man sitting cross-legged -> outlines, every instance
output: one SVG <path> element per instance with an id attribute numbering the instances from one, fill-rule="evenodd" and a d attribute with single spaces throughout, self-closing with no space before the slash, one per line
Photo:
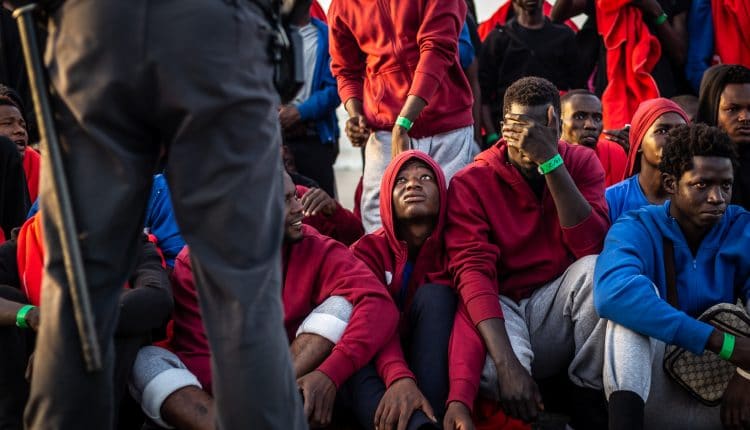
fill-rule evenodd
<path id="1" fill-rule="evenodd" d="M 285 323 L 292 357 L 308 420 L 313 426 L 327 426 L 330 422 L 337 390 L 349 377 L 365 365 L 395 332 L 399 314 L 384 287 L 360 261 L 342 244 L 320 234 L 312 228 L 302 224 L 303 210 L 289 174 L 284 174 L 286 217 L 282 255 L 284 280 L 282 295 Z M 213 400 L 210 395 L 211 389 L 210 353 L 203 326 L 191 269 L 189 251 L 186 247 L 178 256 L 175 266 L 173 284 L 175 304 L 173 337 L 167 345 L 174 353 L 158 347 L 149 347 L 142 350 L 134 367 L 130 390 L 140 403 L 145 413 L 161 426 L 171 425 L 183 429 L 199 429 L 214 428 Z"/>
<path id="2" fill-rule="evenodd" d="M 747 428 L 750 423 L 750 381 L 736 373 L 725 390 L 722 407 L 708 407 L 698 402 L 664 373 L 663 366 L 665 344 L 676 345 L 698 355 L 708 350 L 718 354 L 726 346 L 729 361 L 743 369 L 750 369 L 750 339 L 737 337 L 733 352 L 724 343 L 725 335 L 721 330 L 695 319 L 712 306 L 721 303 L 735 303 L 740 298 L 746 305 L 750 294 L 750 214 L 738 206 L 730 205 L 736 162 L 736 152 L 728 136 L 717 128 L 698 124 L 692 126 L 682 125 L 671 130 L 659 164 L 664 187 L 671 199 L 662 205 L 647 206 L 620 217 L 609 232 L 596 266 L 594 295 L 596 308 L 602 317 L 608 319 L 604 365 L 604 385 L 609 401 L 610 429 L 708 429 L 723 428 Z M 673 265 L 676 300 L 668 300 L 668 261 Z"/>

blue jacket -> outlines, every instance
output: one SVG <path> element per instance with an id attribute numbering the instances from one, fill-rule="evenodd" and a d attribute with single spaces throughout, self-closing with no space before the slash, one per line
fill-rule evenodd
<path id="1" fill-rule="evenodd" d="M 595 272 L 594 303 L 599 315 L 637 332 L 687 349 L 697 354 L 703 353 L 713 327 L 695 319 L 708 308 L 719 303 L 735 303 L 738 296 L 744 300 L 750 296 L 750 213 L 738 206 L 730 205 L 719 223 L 712 228 L 700 245 L 697 255 L 693 255 L 676 220 L 669 216 L 669 201 L 662 205 L 651 205 L 625 214 L 612 226 L 605 240 L 604 248 L 597 261 Z M 675 309 L 660 297 L 666 297 L 666 278 L 664 266 L 663 237 L 670 239 L 674 245 L 676 280 L 680 310 Z"/>
<path id="2" fill-rule="evenodd" d="M 175 218 L 170 196 L 170 192 L 165 178 L 161 173 L 154 176 L 151 194 L 148 202 L 145 219 L 145 226 L 157 239 L 157 245 L 162 251 L 168 267 L 174 267 L 174 261 L 177 255 L 185 245 Z"/>
<path id="3" fill-rule="evenodd" d="M 688 51 L 685 68 L 685 75 L 696 94 L 699 92 L 701 80 L 704 72 L 711 64 L 714 53 L 714 29 L 711 6 L 711 0 L 692 0 L 691 7 L 688 17 Z"/>
<path id="4" fill-rule="evenodd" d="M 312 17 L 311 23 L 318 31 L 317 58 L 309 98 L 298 106 L 299 113 L 302 121 L 315 120 L 317 131 L 322 143 L 335 143 L 339 135 L 339 128 L 335 110 L 341 102 L 337 90 L 337 83 L 332 74 L 330 67 L 331 59 L 329 53 L 328 28 L 326 24 Z"/>

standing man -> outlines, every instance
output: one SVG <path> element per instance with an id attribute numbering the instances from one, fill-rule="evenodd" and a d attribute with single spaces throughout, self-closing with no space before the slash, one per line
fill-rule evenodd
<path id="1" fill-rule="evenodd" d="M 103 361 L 103 371 L 87 373 L 81 354 L 60 242 L 61 217 L 50 204 L 55 197 L 50 169 L 42 171 L 41 203 L 46 251 L 41 320 L 31 393 L 25 416 L 27 429 L 113 429 L 112 375 L 114 359 L 112 336 L 117 322 L 118 297 L 134 261 L 152 178 L 161 149 L 168 149 L 167 175 L 177 220 L 192 254 L 193 268 L 210 346 L 219 428 L 301 429 L 306 427 L 282 324 L 280 257 L 283 211 L 279 129 L 277 119 L 278 96 L 273 87 L 273 66 L 268 48 L 273 37 L 271 16 L 276 3 L 269 0 L 229 1 L 181 0 L 136 0 L 125 3 L 117 0 L 66 1 L 50 12 L 47 64 L 60 139 Z"/>
<path id="2" fill-rule="evenodd" d="M 316 181 L 329 196 L 336 196 L 333 166 L 338 153 L 338 145 L 339 129 L 336 109 L 340 103 L 336 88 L 336 82 L 330 72 L 330 58 L 328 44 L 328 28 L 325 23 L 310 16 L 310 6 L 313 0 L 305 0 L 298 4 L 291 22 L 298 26 L 303 39 L 305 83 L 291 103 L 280 106 L 279 115 L 284 143 L 293 155 L 297 172 Z"/>
<path id="3" fill-rule="evenodd" d="M 440 165 L 448 181 L 459 170 L 471 161 L 475 153 L 471 89 L 458 59 L 458 38 L 466 16 L 465 0 L 379 0 L 333 0 L 329 9 L 330 43 L 333 73 L 337 80 L 339 93 L 349 115 L 345 131 L 354 146 L 366 145 L 361 208 L 365 231 L 369 234 L 381 226 L 379 207 L 380 181 L 391 158 L 404 150 L 415 149 L 427 153 Z"/>

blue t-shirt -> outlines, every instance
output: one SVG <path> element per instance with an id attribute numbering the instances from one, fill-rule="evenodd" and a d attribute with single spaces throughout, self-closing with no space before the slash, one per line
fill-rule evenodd
<path id="1" fill-rule="evenodd" d="M 403 271 L 403 277 L 402 284 L 400 288 L 399 295 L 397 298 L 397 304 L 400 310 L 402 310 L 405 303 L 408 292 L 408 287 L 411 276 L 414 268 L 414 264 L 408 260 Z"/>
<path id="2" fill-rule="evenodd" d="M 642 190 L 638 181 L 639 174 L 637 174 L 607 188 L 605 192 L 605 197 L 608 203 L 610 220 L 612 224 L 623 214 L 631 210 L 634 210 L 650 204 Z"/>

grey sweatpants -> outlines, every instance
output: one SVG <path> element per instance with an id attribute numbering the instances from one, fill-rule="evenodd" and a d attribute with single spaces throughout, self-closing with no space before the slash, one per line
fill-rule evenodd
<path id="1" fill-rule="evenodd" d="M 118 317 L 118 301 L 124 283 L 134 265 L 153 174 L 162 149 L 168 148 L 168 177 L 176 218 L 185 241 L 189 244 L 197 290 L 212 357 L 213 379 L 219 429 L 302 429 L 307 427 L 293 371 L 283 323 L 280 263 L 283 214 L 283 190 L 277 108 L 279 101 L 273 85 L 273 69 L 269 52 L 272 30 L 257 4 L 271 0 L 237 1 L 203 0 L 80 0 L 64 2 L 50 18 L 46 56 L 56 118 L 103 361 L 103 371 L 87 374 L 81 355 L 59 236 L 60 216 L 50 205 L 55 199 L 49 168 L 41 169 L 41 206 L 46 254 L 37 356 L 34 364 L 31 392 L 24 417 L 27 429 L 113 429 L 114 403 L 112 381 L 114 354 L 112 337 Z M 43 165 L 50 165 L 49 152 L 43 153 Z"/>
<path id="2" fill-rule="evenodd" d="M 722 429 L 720 414 L 720 407 L 707 407 L 693 398 L 663 371 L 663 359 L 665 351 L 665 343 L 633 331 L 609 320 L 606 331 L 604 369 L 603 373 L 605 392 L 607 399 L 615 391 L 630 391 L 639 395 L 645 402 L 644 420 L 646 429 L 663 430 L 677 430 L 688 429 L 695 430 Z"/>
<path id="3" fill-rule="evenodd" d="M 535 291 L 529 298 L 516 302 L 504 296 L 499 296 L 505 320 L 505 325 L 514 353 L 520 362 L 535 379 L 547 378 L 566 370 L 572 382 L 581 387 L 602 389 L 601 371 L 603 362 L 605 321 L 599 318 L 593 306 L 593 274 L 597 256 L 585 256 L 575 262 L 558 278 Z M 481 396 L 499 401 L 499 395 L 496 369 L 489 355 L 483 369 L 480 387 Z"/>
<path id="4" fill-rule="evenodd" d="M 391 159 L 391 131 L 377 131 L 370 135 L 365 148 L 365 161 L 363 179 L 363 189 L 361 203 L 362 222 L 366 233 L 371 233 L 381 227 L 380 210 L 380 188 L 383 175 Z M 472 125 L 447 132 L 428 137 L 416 139 L 412 138 L 410 148 L 426 153 L 432 157 L 442 169 L 448 183 L 453 175 L 471 162 L 479 150 L 474 138 L 474 130 Z"/>

